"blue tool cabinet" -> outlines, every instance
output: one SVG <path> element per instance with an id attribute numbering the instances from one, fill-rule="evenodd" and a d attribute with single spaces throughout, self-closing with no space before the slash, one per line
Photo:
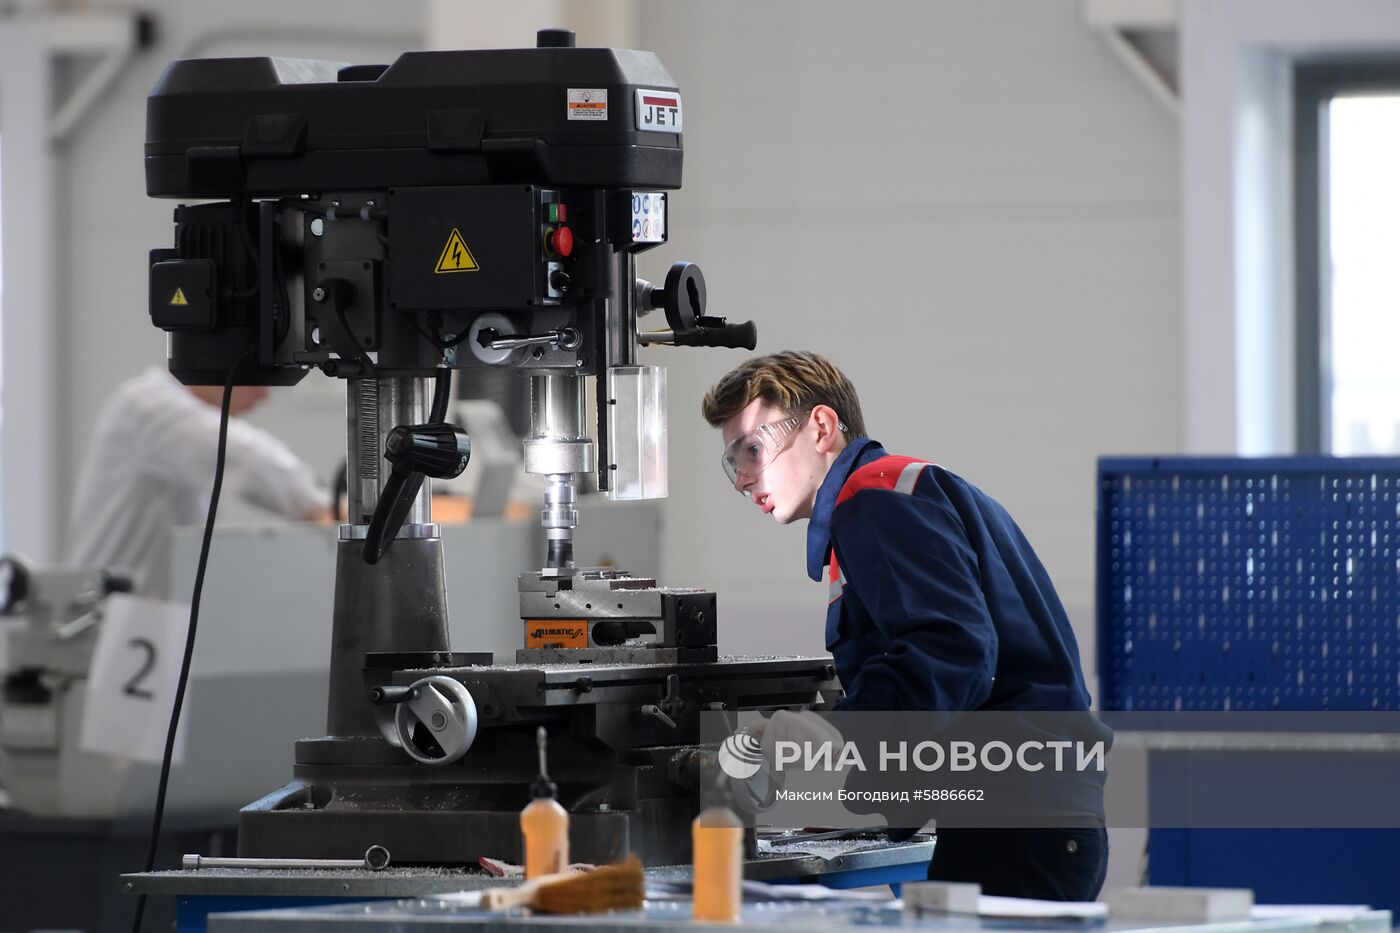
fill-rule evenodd
<path id="1" fill-rule="evenodd" d="M 1287 457 L 1283 458 L 1104 458 L 1098 472 L 1097 595 L 1099 702 L 1104 710 L 1142 711 L 1269 710 L 1400 710 L 1400 458 Z M 1400 830 L 1232 829 L 1152 829 L 1148 870 L 1152 883 L 1251 887 L 1260 902 L 1369 902 L 1378 907 L 1400 908 Z"/>

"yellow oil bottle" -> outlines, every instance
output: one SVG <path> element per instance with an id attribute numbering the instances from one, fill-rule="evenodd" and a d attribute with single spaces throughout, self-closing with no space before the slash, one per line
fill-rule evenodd
<path id="1" fill-rule="evenodd" d="M 718 805 L 705 808 L 692 823 L 693 919 L 699 921 L 734 922 L 740 918 L 742 903 L 742 869 L 744 826 L 736 814 L 726 806 Z"/>
<path id="2" fill-rule="evenodd" d="M 525 851 L 525 879 L 566 871 L 569 862 L 568 813 L 556 800 L 557 786 L 549 780 L 546 763 L 547 733 L 542 725 L 537 731 L 537 742 L 539 758 L 539 775 L 531 784 L 532 801 L 523 809 L 520 819 Z"/>

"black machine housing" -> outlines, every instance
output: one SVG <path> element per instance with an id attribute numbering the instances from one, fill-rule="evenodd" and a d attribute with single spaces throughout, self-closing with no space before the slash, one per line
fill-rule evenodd
<path id="1" fill-rule="evenodd" d="M 518 365 L 598 374 L 609 364 L 603 333 L 603 302 L 617 291 L 612 255 L 650 248 L 666 238 L 633 236 L 633 193 L 674 190 L 681 184 L 681 133 L 641 131 L 631 109 L 639 90 L 677 94 L 674 81 L 652 53 L 613 49 L 541 48 L 537 49 L 406 53 L 389 66 L 346 66 L 331 62 L 260 58 L 175 61 L 168 67 L 147 101 L 146 190 L 156 197 L 219 200 L 176 209 L 176 247 L 151 252 L 152 322 L 171 333 L 171 370 L 186 383 L 219 384 L 250 341 L 257 344 L 255 363 L 239 370 L 238 383 L 292 384 L 314 365 L 369 362 L 381 373 L 429 375 L 442 357 L 441 346 L 465 333 L 474 317 L 487 310 L 505 312 L 525 333 L 572 325 L 582 338 L 575 349 L 521 354 Z M 604 91 L 613 113 L 606 121 L 569 120 L 568 88 Z M 457 242 L 465 244 L 475 268 L 442 269 Z M 574 247 L 565 256 L 550 244 L 560 227 L 570 230 Z M 333 303 L 311 298 L 329 283 L 345 283 Z M 457 354 L 457 366 L 484 365 L 465 352 Z"/>

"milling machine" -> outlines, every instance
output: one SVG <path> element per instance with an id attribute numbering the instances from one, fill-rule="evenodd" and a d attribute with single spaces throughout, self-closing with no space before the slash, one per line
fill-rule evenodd
<path id="1" fill-rule="evenodd" d="M 92 568 L 36 565 L 16 553 L 0 556 L 0 793 L 4 798 L 0 811 L 11 808 L 44 817 L 70 813 L 93 816 L 109 811 L 120 788 L 117 769 L 98 757 L 80 755 L 77 743 L 89 672 L 105 602 L 111 594 L 132 592 L 133 580 L 121 571 Z"/>
<path id="2" fill-rule="evenodd" d="M 717 654 L 715 593 L 662 586 L 618 569 L 574 566 L 575 490 L 582 476 L 616 500 L 666 496 L 666 372 L 636 360 L 639 344 L 754 348 L 756 327 L 707 315 L 704 279 L 696 265 L 677 262 L 657 286 L 637 278 L 636 256 L 668 240 L 670 196 L 681 184 L 683 107 L 675 82 L 652 52 L 574 47 L 572 32 L 545 29 L 533 49 L 405 53 L 389 66 L 262 58 L 177 61 L 169 66 L 148 99 L 146 174 L 149 195 L 198 201 L 175 208 L 175 247 L 150 254 L 150 314 L 168 334 L 169 369 L 183 382 L 293 385 L 314 368 L 346 383 L 349 520 L 339 531 L 327 735 L 297 742 L 292 781 L 241 811 L 240 856 L 337 858 L 385 845 L 399 864 L 467 864 L 481 856 L 520 859 L 519 812 L 528 800 L 536 726 L 546 726 L 560 802 L 570 811 L 573 858 L 602 863 L 635 850 L 648 864 L 683 862 L 689 855 L 689 822 L 697 811 L 701 711 L 780 708 L 822 702 L 840 690 L 828 658 L 728 659 Z M 531 381 L 531 431 L 524 443 L 525 469 L 545 478 L 546 561 L 518 578 L 522 640 L 514 665 L 492 665 L 490 653 L 454 652 L 449 644 L 441 543 L 430 513 L 429 483 L 460 472 L 471 450 L 466 434 L 444 420 L 452 372 L 475 367 L 509 367 Z M 662 310 L 668 327 L 643 334 L 637 319 Z"/>

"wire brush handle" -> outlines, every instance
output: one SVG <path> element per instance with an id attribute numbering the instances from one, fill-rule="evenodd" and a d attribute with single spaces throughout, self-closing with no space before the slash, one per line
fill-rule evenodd
<path id="1" fill-rule="evenodd" d="M 574 877 L 578 874 L 570 871 L 536 877 L 514 887 L 498 887 L 485 890 L 482 894 L 481 907 L 485 910 L 502 910 L 529 905 L 538 889 L 549 883 Z"/>

